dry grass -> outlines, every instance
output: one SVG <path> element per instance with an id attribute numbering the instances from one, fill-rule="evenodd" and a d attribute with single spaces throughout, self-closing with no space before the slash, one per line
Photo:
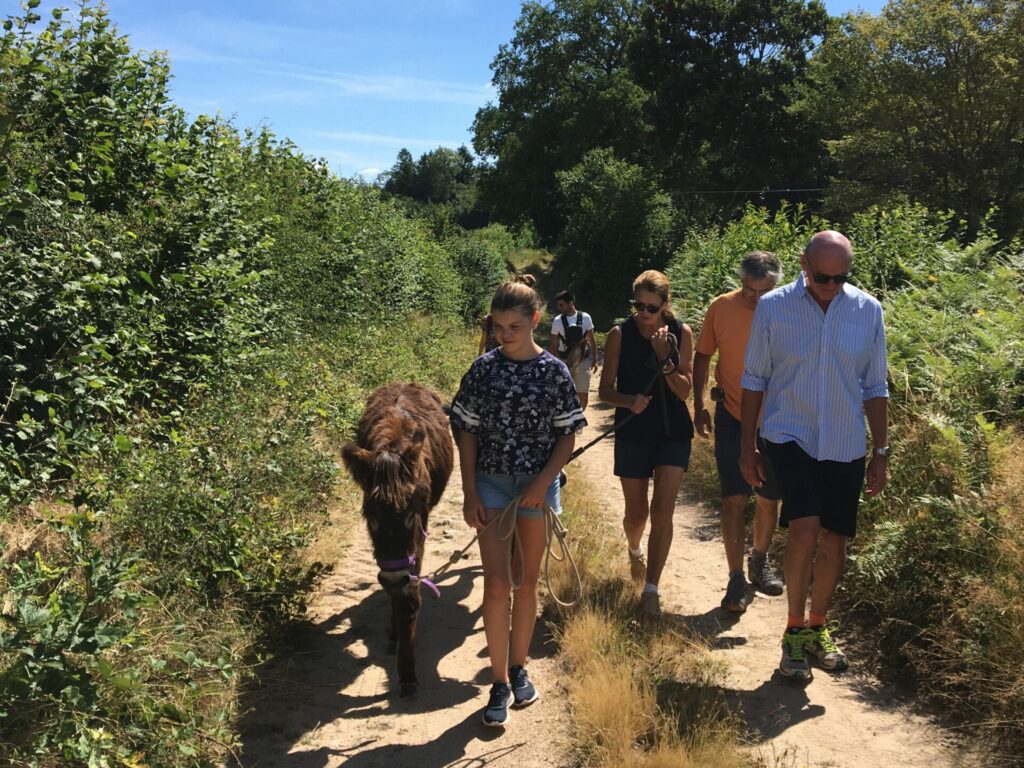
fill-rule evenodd
<path id="1" fill-rule="evenodd" d="M 354 526 L 361 523 L 359 512 L 362 502 L 362 492 L 348 476 L 340 475 L 334 491 L 334 497 L 329 504 L 327 522 L 319 528 L 315 537 L 304 550 L 304 559 L 309 565 L 320 564 L 330 567 L 343 561 L 350 545 L 350 533 Z"/>
<path id="2" fill-rule="evenodd" d="M 694 637 L 667 622 L 650 625 L 638 623 L 636 612 L 636 589 L 627 579 L 625 559 L 618 556 L 622 545 L 613 527 L 588 520 L 584 510 L 595 507 L 589 491 L 574 483 L 565 500 L 574 553 L 578 559 L 585 597 L 579 606 L 562 612 L 554 630 L 562 655 L 573 717 L 572 736 L 578 765 L 599 768 L 733 768 L 750 763 L 739 748 L 739 725 L 726 708 L 721 686 L 723 669 Z M 564 595 L 570 591 L 568 573 L 561 567 L 552 572 L 552 587 Z"/>

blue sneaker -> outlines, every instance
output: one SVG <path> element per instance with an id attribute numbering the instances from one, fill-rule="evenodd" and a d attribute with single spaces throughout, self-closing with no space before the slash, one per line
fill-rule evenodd
<path id="1" fill-rule="evenodd" d="M 530 681 L 528 677 L 527 670 L 522 666 L 517 665 L 509 669 L 510 684 L 514 699 L 513 707 L 524 707 L 532 703 L 538 699 L 539 695 L 535 687 Z"/>
<path id="2" fill-rule="evenodd" d="M 488 703 L 484 711 L 482 719 L 484 725 L 494 727 L 503 727 L 509 721 L 509 702 L 512 697 L 511 689 L 508 683 L 500 682 L 494 682 L 491 688 Z"/>

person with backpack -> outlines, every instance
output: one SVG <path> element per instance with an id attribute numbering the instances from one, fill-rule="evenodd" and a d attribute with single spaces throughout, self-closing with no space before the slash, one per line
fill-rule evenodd
<path id="1" fill-rule="evenodd" d="M 552 323 L 549 351 L 562 359 L 570 370 L 582 407 L 585 411 L 588 403 L 591 374 L 597 370 L 597 347 L 593 321 L 590 315 L 577 309 L 573 292 L 569 290 L 563 290 L 556 295 L 555 299 L 558 312 Z"/>

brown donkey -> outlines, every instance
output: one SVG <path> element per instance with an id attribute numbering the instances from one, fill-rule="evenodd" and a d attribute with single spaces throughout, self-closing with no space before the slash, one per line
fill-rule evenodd
<path id="1" fill-rule="evenodd" d="M 392 383 L 371 394 L 358 424 L 355 442 L 344 444 L 341 458 L 364 493 L 362 509 L 379 569 L 378 580 L 390 597 L 392 605 L 389 650 L 397 651 L 401 697 L 415 696 L 417 689 L 414 654 L 416 623 L 421 602 L 420 579 L 429 512 L 439 502 L 453 468 L 454 455 L 448 420 L 439 397 L 433 390 L 413 383 Z"/>

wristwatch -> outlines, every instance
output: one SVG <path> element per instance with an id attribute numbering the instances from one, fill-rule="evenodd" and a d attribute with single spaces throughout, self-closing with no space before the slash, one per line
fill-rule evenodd
<path id="1" fill-rule="evenodd" d="M 883 446 L 881 447 L 876 447 L 872 450 L 874 455 L 881 456 L 888 459 L 890 455 L 890 446 Z"/>

